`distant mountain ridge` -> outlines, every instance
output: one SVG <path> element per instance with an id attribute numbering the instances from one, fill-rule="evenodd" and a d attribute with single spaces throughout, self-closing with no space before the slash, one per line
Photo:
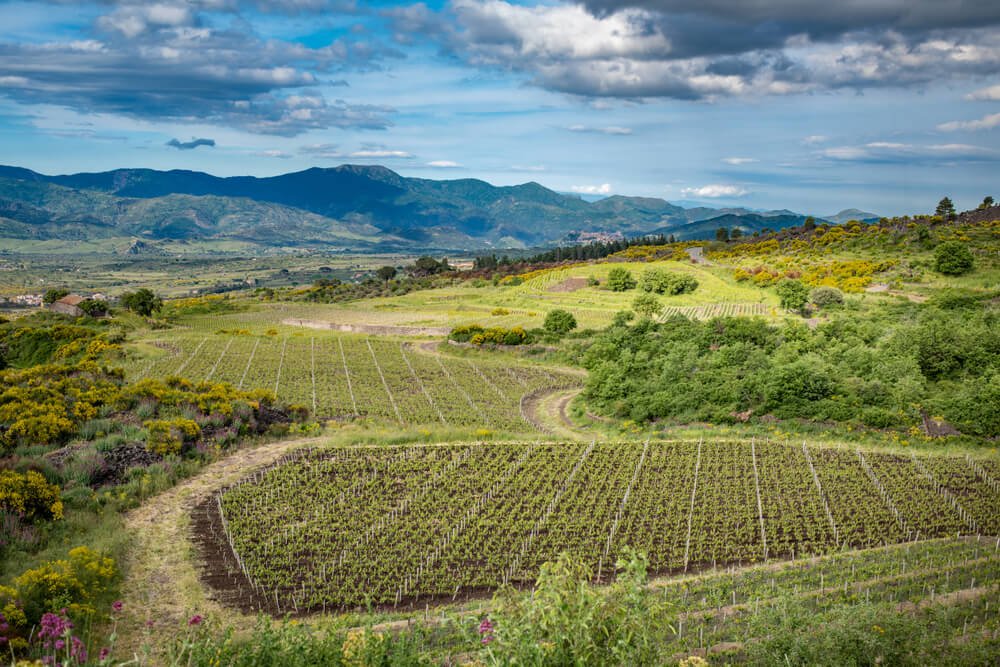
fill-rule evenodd
<path id="1" fill-rule="evenodd" d="M 147 240 L 236 240 L 265 247 L 282 246 L 336 247 L 357 250 L 462 250 L 543 246 L 563 241 L 577 232 L 619 233 L 627 237 L 660 232 L 683 238 L 711 238 L 718 226 L 738 226 L 749 232 L 766 226 L 775 229 L 801 224 L 807 216 L 787 211 L 753 212 L 746 209 L 683 208 L 658 198 L 611 196 L 590 202 L 573 195 L 560 194 L 535 182 L 499 187 L 477 179 L 437 180 L 404 177 L 383 166 L 344 165 L 332 168 L 317 168 L 271 177 L 223 177 L 187 170 L 118 169 L 105 172 L 47 176 L 24 168 L 0 166 L 0 238 L 28 239 L 136 237 Z"/>

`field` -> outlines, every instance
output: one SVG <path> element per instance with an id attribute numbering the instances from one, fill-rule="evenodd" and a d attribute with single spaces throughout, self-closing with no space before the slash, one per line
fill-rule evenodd
<path id="1" fill-rule="evenodd" d="M 646 551 L 653 572 L 679 573 L 731 565 L 742 565 L 936 537 L 1000 533 L 1000 470 L 995 464 L 957 457 L 913 457 L 798 445 L 746 441 L 559 444 L 515 443 L 320 449 L 293 456 L 207 499 L 196 522 L 204 547 L 230 569 L 213 575 L 233 604 L 276 612 L 351 608 L 371 604 L 409 607 L 427 601 L 479 594 L 507 583 L 524 586 L 534 580 L 540 565 L 563 551 L 576 555 L 592 567 L 596 580 L 608 580 L 624 545 Z"/>
<path id="2" fill-rule="evenodd" d="M 626 267 L 637 279 L 645 269 L 654 268 L 693 275 L 700 285 L 692 294 L 659 297 L 667 309 L 683 309 L 695 316 L 701 316 L 698 309 L 705 306 L 729 306 L 735 309 L 754 310 L 761 306 L 764 316 L 777 316 L 777 300 L 772 293 L 734 280 L 730 270 L 673 261 L 659 262 L 600 263 L 552 270 L 527 280 L 522 285 L 475 287 L 471 284 L 414 292 L 403 296 L 379 298 L 350 303 L 327 305 L 293 304 L 268 307 L 282 309 L 284 316 L 329 320 L 341 323 L 422 326 L 451 326 L 473 323 L 507 326 L 540 327 L 548 310 L 560 308 L 572 311 L 583 329 L 608 326 L 616 312 L 629 309 L 638 291 L 614 292 L 599 286 L 575 285 L 569 292 L 559 287 L 567 281 L 596 278 L 603 283 L 612 266 Z M 504 309 L 510 313 L 494 314 L 495 309 Z"/>
<path id="3" fill-rule="evenodd" d="M 538 366 L 501 364 L 494 361 L 464 359 L 428 352 L 413 343 L 386 338 L 303 334 L 299 331 L 289 335 L 260 336 L 225 334 L 185 335 L 147 341 L 146 348 L 152 352 L 144 357 L 134 356 L 127 373 L 130 380 L 174 375 L 194 381 L 227 382 L 240 389 L 265 389 L 274 392 L 281 401 L 305 407 L 319 420 L 366 418 L 405 426 L 422 425 L 464 426 L 511 432 L 532 431 L 521 411 L 521 397 L 538 389 L 576 386 L 582 381 L 578 376 Z"/>

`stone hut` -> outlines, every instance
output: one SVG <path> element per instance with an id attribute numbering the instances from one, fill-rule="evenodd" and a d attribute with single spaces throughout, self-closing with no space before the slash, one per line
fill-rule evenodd
<path id="1" fill-rule="evenodd" d="M 79 304 L 85 300 L 83 296 L 72 294 L 64 297 L 54 302 L 48 306 L 51 311 L 76 317 L 84 316 L 84 311 L 80 308 Z"/>

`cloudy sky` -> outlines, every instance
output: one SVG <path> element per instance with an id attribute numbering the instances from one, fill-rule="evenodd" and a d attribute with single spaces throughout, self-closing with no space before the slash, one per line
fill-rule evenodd
<path id="1" fill-rule="evenodd" d="M 267 175 L 344 163 L 383 164 L 405 175 L 438 178 L 477 177 L 502 185 L 534 180 L 560 191 L 654 196 L 676 201 L 831 213 L 851 205 L 884 214 L 928 212 L 942 195 L 949 193 L 960 207 L 973 207 L 985 195 L 1000 192 L 1000 3 L 976 0 L 604 0 L 450 0 L 419 3 L 348 0 L 124 0 L 21 2 L 0 0 L 0 162 L 56 173 L 135 167 L 199 169 L 220 175 Z"/>

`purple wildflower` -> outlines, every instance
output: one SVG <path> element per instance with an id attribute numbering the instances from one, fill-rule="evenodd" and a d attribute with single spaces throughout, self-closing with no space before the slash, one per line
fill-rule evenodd
<path id="1" fill-rule="evenodd" d="M 203 617 L 197 613 L 189 619 L 188 625 L 189 627 L 194 626 L 200 625 L 203 621 Z"/>
<path id="2" fill-rule="evenodd" d="M 102 647 L 99 653 L 99 661 L 102 662 L 106 661 L 110 656 L 111 651 L 109 647 Z"/>
<path id="3" fill-rule="evenodd" d="M 84 644 L 78 637 L 72 635 L 71 640 L 70 656 L 78 663 L 81 664 L 87 663 L 88 653 Z"/>
<path id="4" fill-rule="evenodd" d="M 123 601 L 119 600 L 114 601 L 111 606 L 113 612 L 117 613 L 122 611 L 123 607 Z"/>
<path id="5" fill-rule="evenodd" d="M 479 626 L 478 631 L 481 636 L 481 643 L 485 645 L 490 643 L 494 638 L 493 634 L 494 626 L 488 618 L 484 618 Z"/>

